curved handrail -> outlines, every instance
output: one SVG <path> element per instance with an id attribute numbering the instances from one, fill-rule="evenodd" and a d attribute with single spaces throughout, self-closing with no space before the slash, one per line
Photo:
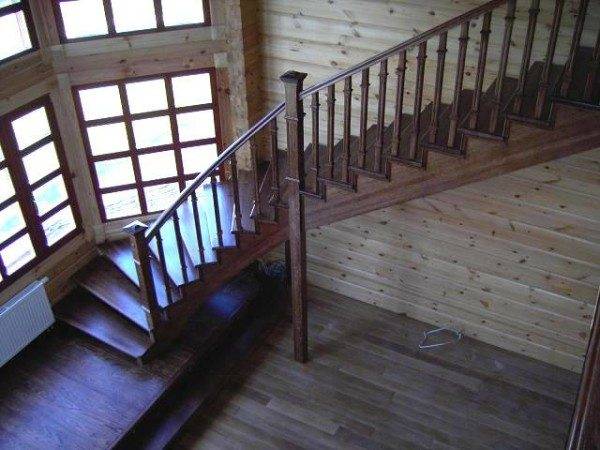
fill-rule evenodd
<path id="1" fill-rule="evenodd" d="M 464 22 L 480 16 L 508 2 L 510 0 L 492 0 L 480 6 L 435 27 L 376 55 L 362 62 L 302 91 L 299 97 L 304 98 L 337 83 L 363 70 L 388 58 L 397 53 L 427 41 L 437 34 L 460 25 Z M 166 209 L 159 216 L 146 232 L 146 240 L 150 241 L 173 214 L 177 208 L 183 204 L 191 193 L 199 187 L 219 166 L 225 162 L 240 148 L 284 110 L 286 103 L 280 103 L 232 143 L 218 157 L 203 173 L 198 175 L 180 194 L 178 198 Z"/>
<path id="2" fill-rule="evenodd" d="M 260 131 L 276 117 L 280 113 L 284 110 L 285 104 L 280 103 L 226 148 L 208 168 L 203 173 L 198 175 L 180 194 L 178 198 L 166 209 L 162 212 L 152 225 L 148 229 L 145 235 L 147 241 L 151 240 L 162 226 L 168 221 L 178 207 L 182 205 L 187 199 L 189 195 L 199 187 L 218 167 L 229 159 L 234 153 L 251 139 L 254 135 Z"/>
<path id="3" fill-rule="evenodd" d="M 452 19 L 397 45 L 377 54 L 370 58 L 335 75 L 324 81 L 310 87 L 302 91 L 300 95 L 303 99 L 321 90 L 337 83 L 368 68 L 382 61 L 403 50 L 407 50 L 412 47 L 427 41 L 436 35 L 442 32 L 458 26 L 464 22 L 478 17 L 508 2 L 508 0 L 492 0 L 478 7 Z"/>

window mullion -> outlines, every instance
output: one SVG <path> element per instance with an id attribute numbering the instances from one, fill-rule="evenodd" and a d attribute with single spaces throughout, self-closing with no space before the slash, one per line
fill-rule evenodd
<path id="1" fill-rule="evenodd" d="M 111 1 L 112 0 L 103 0 L 104 9 L 105 11 L 105 15 L 107 23 L 108 33 L 109 36 L 115 36 L 116 34 L 116 30 L 115 26 L 114 17 Z"/>
<path id="2" fill-rule="evenodd" d="M 167 100 L 171 125 L 173 145 L 176 164 L 176 168 L 180 191 L 181 190 L 185 189 L 185 185 L 183 161 L 178 126 L 176 118 L 176 111 L 174 99 L 174 95 L 171 76 L 167 76 L 165 79 Z"/>
<path id="3" fill-rule="evenodd" d="M 134 176 L 140 202 L 140 206 L 142 214 L 146 214 L 148 212 L 147 208 L 147 204 L 142 182 L 141 171 L 138 154 L 137 154 L 133 130 L 131 113 L 124 82 L 119 82 L 118 87 L 120 95 L 129 146 L 130 154 L 133 166 Z"/>
<path id="4" fill-rule="evenodd" d="M 35 205 L 32 191 L 27 181 L 26 171 L 19 153 L 14 134 L 10 126 L 11 120 L 5 120 L 0 126 L 0 138 L 11 177 L 15 190 L 17 200 L 26 223 L 26 228 L 28 231 L 35 250 L 38 256 L 45 254 L 47 249 L 46 241 L 41 223 L 39 219 Z"/>

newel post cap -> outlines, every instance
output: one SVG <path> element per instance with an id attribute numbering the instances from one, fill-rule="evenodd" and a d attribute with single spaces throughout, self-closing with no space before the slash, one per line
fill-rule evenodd
<path id="1" fill-rule="evenodd" d="M 135 236 L 141 233 L 145 233 L 148 228 L 148 225 L 138 220 L 132 222 L 123 228 L 124 232 L 130 235 Z"/>
<path id="2" fill-rule="evenodd" d="M 283 83 L 288 84 L 301 84 L 307 76 L 309 74 L 305 73 L 296 71 L 289 71 L 281 75 L 280 79 Z"/>

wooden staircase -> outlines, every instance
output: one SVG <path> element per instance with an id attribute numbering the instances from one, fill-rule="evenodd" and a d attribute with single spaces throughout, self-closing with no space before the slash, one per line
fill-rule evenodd
<path id="1" fill-rule="evenodd" d="M 142 361 L 172 342 L 204 299 L 256 259 L 287 241 L 294 320 L 295 357 L 306 361 L 306 229 L 407 200 L 600 145 L 600 75 L 600 29 L 594 49 L 581 47 L 580 42 L 589 1 L 581 1 L 571 42 L 571 54 L 564 67 L 553 64 L 565 1 L 557 0 L 545 60 L 531 61 L 540 0 L 520 1 L 529 11 L 529 23 L 519 76 L 506 76 L 516 0 L 493 0 L 303 91 L 304 73 L 290 72 L 282 76 L 287 98 L 221 153 L 218 159 L 183 191 L 178 199 L 150 225 L 135 222 L 126 228 L 130 239 L 102 244 L 99 256 L 73 278 L 78 290 L 57 307 L 58 318 L 125 354 Z M 484 86 L 492 14 L 503 14 L 505 23 L 498 74 L 491 86 Z M 452 103 L 442 103 L 442 90 L 449 29 L 460 29 L 458 60 Z M 463 89 L 470 23 L 483 16 L 474 90 Z M 437 68 L 433 77 L 435 88 L 433 103 L 422 104 L 426 74 L 427 42 L 437 41 Z M 416 53 L 414 106 L 405 112 L 404 99 L 408 59 Z M 377 117 L 368 118 L 372 71 L 378 71 Z M 237 153 L 248 146 L 251 152 L 252 170 L 238 170 Z M 359 80 L 360 114 L 357 126 L 353 126 L 352 104 Z M 388 111 L 390 72 L 393 72 L 393 111 Z M 259 162 L 259 148 L 269 146 L 270 161 Z M 279 148 L 278 137 L 285 128 L 286 152 Z M 343 99 L 336 98 L 336 86 L 343 87 Z M 343 113 L 336 116 L 336 103 L 343 103 Z M 310 104 L 305 118 L 305 102 Z"/>

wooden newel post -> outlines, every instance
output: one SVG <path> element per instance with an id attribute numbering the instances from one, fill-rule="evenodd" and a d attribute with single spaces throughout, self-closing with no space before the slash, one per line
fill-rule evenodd
<path id="1" fill-rule="evenodd" d="M 139 221 L 135 221 L 123 228 L 129 236 L 133 254 L 133 258 L 138 277 L 140 289 L 140 296 L 145 308 L 149 326 L 152 333 L 156 329 L 159 324 L 161 314 L 161 310 L 157 302 L 155 289 L 150 264 L 149 246 L 145 239 L 145 233 L 148 227 L 147 225 Z"/>
<path id="2" fill-rule="evenodd" d="M 299 72 L 291 71 L 280 76 L 285 88 L 288 162 L 288 175 L 287 180 L 289 184 L 288 208 L 289 212 L 289 245 L 291 273 L 291 292 L 294 338 L 294 354 L 296 361 L 304 362 L 308 360 L 306 277 L 306 249 L 305 206 L 302 192 L 304 188 L 304 116 L 303 101 L 299 98 L 303 87 L 303 82 L 307 75 Z"/>

